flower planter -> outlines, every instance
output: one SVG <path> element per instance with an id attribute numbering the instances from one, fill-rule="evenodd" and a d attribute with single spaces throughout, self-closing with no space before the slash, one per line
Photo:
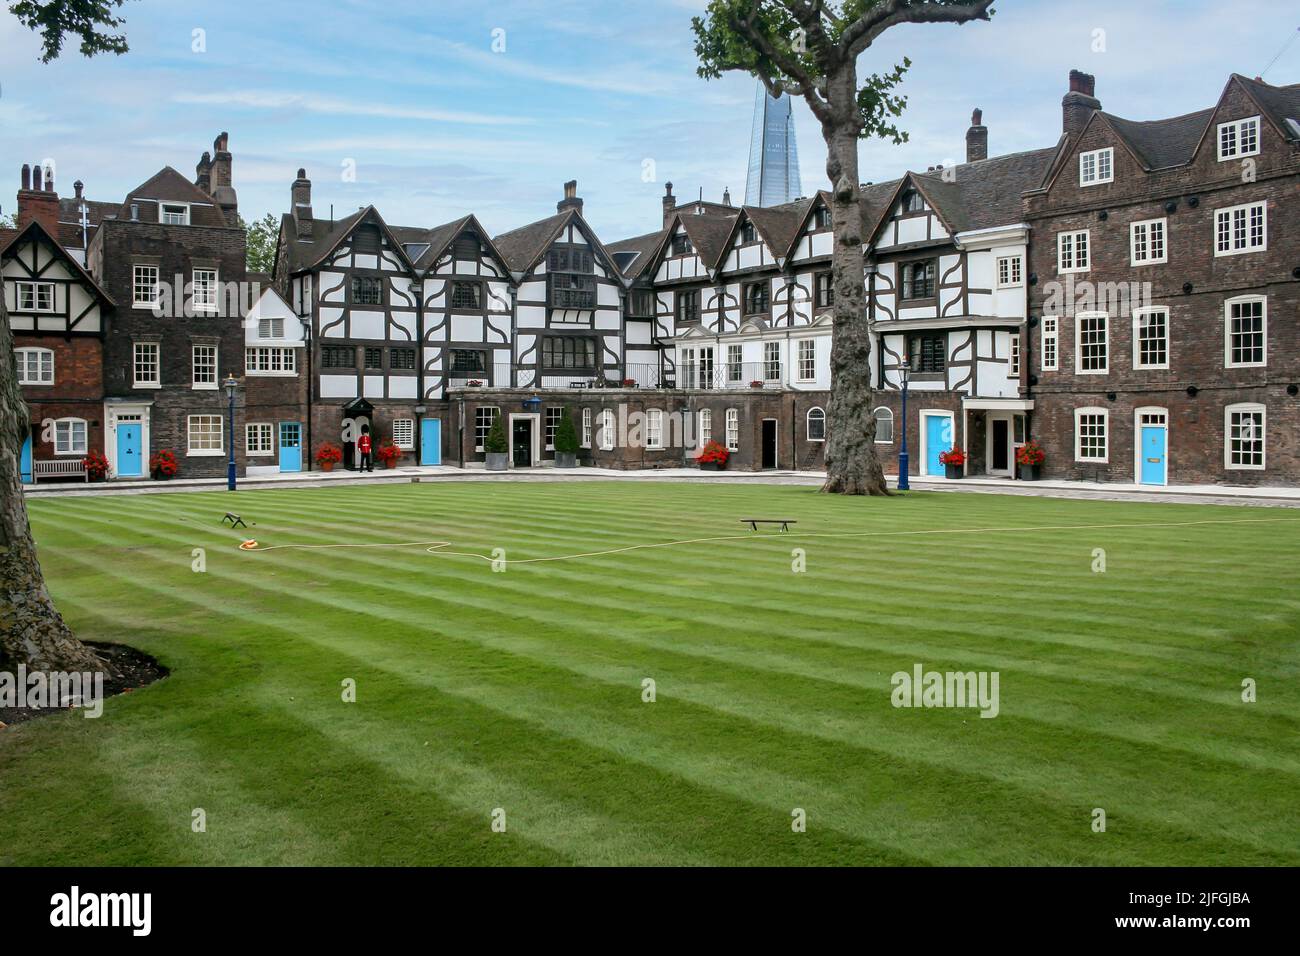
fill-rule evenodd
<path id="1" fill-rule="evenodd" d="M 399 463 L 399 459 L 393 458 L 395 459 L 390 459 L 385 462 L 385 467 L 389 469 L 393 469 L 397 467 Z"/>
<path id="2" fill-rule="evenodd" d="M 1022 464 L 1018 466 L 1019 479 L 1025 481 L 1035 481 L 1039 480 L 1039 475 L 1040 467 L 1036 465 L 1026 465 Z"/>
<path id="3" fill-rule="evenodd" d="M 725 463 L 719 462 L 700 462 L 699 465 L 700 470 L 709 471 L 720 471 L 725 470 Z"/>
<path id="4" fill-rule="evenodd" d="M 333 472 L 335 465 L 335 463 L 331 461 L 321 462 L 319 464 L 320 469 L 325 472 Z"/>
<path id="5" fill-rule="evenodd" d="M 163 472 L 155 471 L 152 476 L 154 480 L 159 481 L 164 481 L 169 480 L 172 476 Z"/>
<path id="6" fill-rule="evenodd" d="M 947 479 L 959 479 L 963 477 L 963 466 L 952 464 L 945 464 L 945 474 Z"/>
<path id="7" fill-rule="evenodd" d="M 485 457 L 485 466 L 488 471 L 507 471 L 509 453 L 505 452 L 500 453 L 487 453 Z"/>
<path id="8" fill-rule="evenodd" d="M 556 452 L 555 459 L 555 466 L 559 468 L 575 468 L 577 465 L 577 453 Z"/>

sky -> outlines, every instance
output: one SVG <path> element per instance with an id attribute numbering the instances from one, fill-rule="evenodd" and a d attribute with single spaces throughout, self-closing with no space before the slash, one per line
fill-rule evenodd
<path id="1" fill-rule="evenodd" d="M 128 0 L 122 11 L 131 52 L 86 59 L 73 46 L 51 65 L 39 63 L 39 42 L 0 4 L 0 211 L 13 212 L 21 165 L 54 159 L 61 196 L 80 178 L 89 198 L 116 202 L 166 164 L 193 178 L 195 164 L 219 131 L 229 131 L 241 214 L 247 219 L 288 211 L 290 184 L 301 166 L 313 180 L 314 214 L 340 216 L 373 203 L 390 224 L 429 227 L 474 213 L 494 235 L 554 213 L 564 182 L 576 178 L 586 217 L 606 243 L 658 229 L 665 181 L 682 199 L 743 197 L 756 80 L 740 73 L 709 81 L 697 77 L 690 18 L 702 12 L 707 0 L 460 0 L 273 0 Z M 905 26 L 884 34 L 860 59 L 860 73 L 884 72 L 906 55 L 913 61 L 904 83 L 906 145 L 864 140 L 860 150 L 863 181 L 891 180 L 907 170 L 961 161 L 972 108 L 983 108 L 991 156 L 1052 145 L 1060 132 L 1060 103 L 1071 67 L 1093 73 L 1103 109 L 1135 120 L 1174 116 L 1213 105 L 1232 71 L 1282 84 L 1300 82 L 1300 11 L 1276 0 L 1089 0 L 999 0 L 991 23 Z M 822 132 L 804 103 L 797 100 L 795 110 L 804 194 L 825 186 Z"/>

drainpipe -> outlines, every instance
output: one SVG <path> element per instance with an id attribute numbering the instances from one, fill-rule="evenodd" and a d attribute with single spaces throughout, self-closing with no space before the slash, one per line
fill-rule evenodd
<path id="1" fill-rule="evenodd" d="M 304 350 L 306 354 L 306 367 L 307 419 L 305 427 L 308 464 L 307 470 L 311 471 L 315 463 L 312 454 L 312 428 L 314 404 L 313 398 L 314 386 L 313 356 L 314 348 L 314 303 L 309 303 L 306 316 L 303 321 L 304 329 Z M 316 277 L 312 273 L 312 294 L 313 300 L 315 295 Z M 302 281 L 300 277 L 300 294 Z"/>

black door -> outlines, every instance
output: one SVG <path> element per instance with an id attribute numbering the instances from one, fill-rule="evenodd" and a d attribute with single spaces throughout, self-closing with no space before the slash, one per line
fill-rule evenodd
<path id="1" fill-rule="evenodd" d="M 992 424 L 993 430 L 992 468 L 999 470 L 1010 470 L 1009 451 L 1009 435 L 1008 431 L 1009 423 L 1003 419 L 995 419 Z"/>
<path id="2" fill-rule="evenodd" d="M 513 424 L 513 463 L 515 467 L 530 467 L 532 460 L 532 431 L 531 420 L 516 420 Z"/>
<path id="3" fill-rule="evenodd" d="M 777 467 L 777 421 L 773 419 L 763 419 L 762 424 L 762 469 L 772 469 Z"/>

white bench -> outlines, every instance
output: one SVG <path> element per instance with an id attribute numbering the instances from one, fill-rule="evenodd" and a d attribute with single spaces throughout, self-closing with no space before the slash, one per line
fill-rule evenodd
<path id="1" fill-rule="evenodd" d="M 77 458 L 67 458 L 69 459 L 39 460 L 32 462 L 32 475 L 33 483 L 37 483 L 41 478 L 72 477 L 79 477 L 88 482 L 89 478 L 83 459 Z"/>

